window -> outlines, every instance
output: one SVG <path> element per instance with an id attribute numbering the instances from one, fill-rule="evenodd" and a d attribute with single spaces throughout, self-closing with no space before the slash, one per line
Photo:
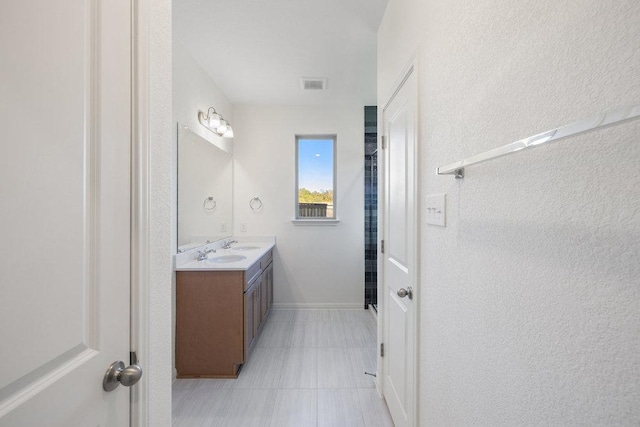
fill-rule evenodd
<path id="1" fill-rule="evenodd" d="M 336 171 L 335 163 L 336 149 L 336 135 L 317 135 L 315 136 L 296 136 L 296 219 L 336 219 L 335 193 Z"/>

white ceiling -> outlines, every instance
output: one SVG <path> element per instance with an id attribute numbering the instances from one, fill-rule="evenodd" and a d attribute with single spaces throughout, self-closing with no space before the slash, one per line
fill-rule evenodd
<path id="1" fill-rule="evenodd" d="M 298 105 L 376 104 L 376 58 L 377 30 L 388 0 L 173 0 L 173 30 L 175 40 L 189 52 L 233 104 Z M 323 77 L 328 79 L 328 89 L 324 91 L 302 91 L 300 84 L 300 77 Z"/>

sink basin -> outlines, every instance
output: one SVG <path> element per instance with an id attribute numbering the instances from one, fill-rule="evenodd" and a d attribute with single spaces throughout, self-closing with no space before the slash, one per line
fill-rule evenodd
<path id="1" fill-rule="evenodd" d="M 246 257 L 241 255 L 221 255 L 223 256 L 218 256 L 210 258 L 206 261 L 216 263 L 229 263 L 241 261 L 246 259 Z"/>
<path id="2" fill-rule="evenodd" d="M 259 247 L 255 246 L 246 245 L 244 246 L 235 246 L 230 249 L 241 251 L 243 251 L 259 249 Z"/>

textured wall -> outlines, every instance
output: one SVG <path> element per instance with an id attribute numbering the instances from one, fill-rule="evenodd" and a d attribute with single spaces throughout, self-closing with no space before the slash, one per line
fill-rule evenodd
<path id="1" fill-rule="evenodd" d="M 172 376 L 171 363 L 171 283 L 172 272 L 171 253 L 172 230 L 171 213 L 171 153 L 173 128 L 171 114 L 171 0 L 149 0 L 149 10 L 149 134 L 151 150 L 150 155 L 150 183 L 149 278 L 150 282 L 148 300 L 149 329 L 148 333 L 149 365 L 145 370 L 148 381 L 149 402 L 147 422 L 149 426 L 171 426 L 171 380 Z"/>
<path id="2" fill-rule="evenodd" d="M 237 126 L 234 151 L 235 160 L 234 215 L 235 235 L 275 235 L 277 240 L 274 267 L 275 282 L 274 297 L 276 305 L 301 306 L 340 306 L 363 307 L 364 277 L 363 160 L 364 150 L 363 107 L 271 107 L 237 106 L 234 111 Z M 295 134 L 307 135 L 320 134 L 337 134 L 337 216 L 341 223 L 334 226 L 295 226 L 291 221 L 295 216 Z M 249 200 L 258 194 L 265 205 L 260 212 L 253 212 L 249 207 Z M 240 223 L 248 223 L 247 234 L 240 231 Z"/>
<path id="3" fill-rule="evenodd" d="M 605 2 L 590 0 L 577 2 L 484 0 L 476 2 L 395 0 L 390 2 L 379 35 L 379 105 L 384 105 L 401 70 L 415 51 L 419 62 L 419 203 L 424 213 L 424 195 L 447 192 L 448 228 L 432 227 L 420 221 L 420 324 L 419 409 L 420 425 L 637 425 L 640 421 L 640 181 L 638 174 L 640 122 L 630 123 L 469 168 L 464 180 L 436 176 L 434 170 L 439 166 L 593 114 L 606 108 L 640 102 L 640 4 L 636 1 Z"/>

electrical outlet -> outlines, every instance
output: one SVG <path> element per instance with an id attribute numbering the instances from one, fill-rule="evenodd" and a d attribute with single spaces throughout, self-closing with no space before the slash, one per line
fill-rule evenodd
<path id="1" fill-rule="evenodd" d="M 243 232 L 247 232 L 248 230 L 248 224 L 246 223 L 241 223 L 240 226 L 240 231 Z"/>
<path id="2" fill-rule="evenodd" d="M 446 215 L 445 208 L 446 204 L 445 202 L 446 194 L 437 194 L 435 195 L 430 195 L 426 197 L 426 220 L 427 224 L 435 225 L 445 227 L 446 225 Z"/>
<path id="3" fill-rule="evenodd" d="M 227 224 L 224 222 L 220 224 L 220 232 L 227 232 Z"/>

